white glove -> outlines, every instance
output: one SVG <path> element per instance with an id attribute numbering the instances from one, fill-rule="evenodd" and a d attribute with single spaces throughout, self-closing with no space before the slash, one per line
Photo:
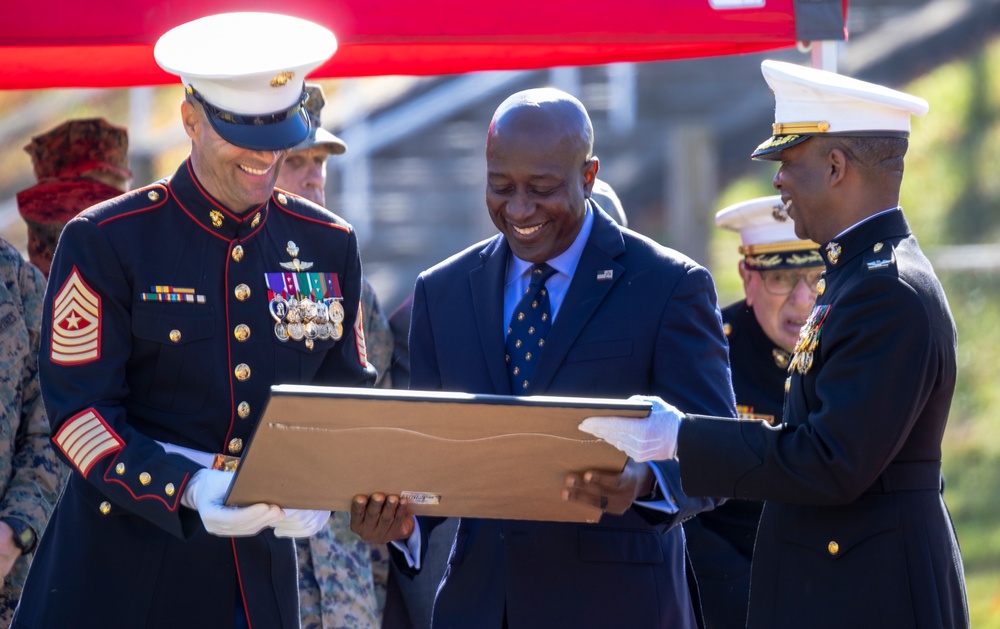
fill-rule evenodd
<path id="1" fill-rule="evenodd" d="M 634 461 L 641 462 L 655 460 L 664 460 L 676 458 L 677 438 L 680 422 L 684 415 L 674 407 L 657 397 L 647 396 L 633 396 L 633 398 L 650 402 L 653 407 L 649 416 L 645 418 L 624 417 L 612 416 L 587 418 L 579 425 L 579 429 L 592 434 L 610 443 L 630 456 Z"/>
<path id="2" fill-rule="evenodd" d="M 198 511 L 205 528 L 210 534 L 227 537 L 252 536 L 268 526 L 273 526 L 285 516 L 279 506 L 260 503 L 244 507 L 226 507 L 223 502 L 235 473 L 205 468 L 196 472 L 189 482 L 181 498 L 181 502 L 184 506 Z"/>
<path id="3" fill-rule="evenodd" d="M 321 530 L 331 516 L 331 511 L 284 509 L 285 517 L 274 525 L 274 536 L 279 537 L 304 538 L 313 536 Z"/>

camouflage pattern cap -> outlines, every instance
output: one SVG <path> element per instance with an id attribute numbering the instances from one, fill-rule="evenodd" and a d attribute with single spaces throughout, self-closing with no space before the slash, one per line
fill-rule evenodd
<path id="1" fill-rule="evenodd" d="M 31 156 L 36 177 L 40 181 L 53 178 L 78 178 L 92 171 L 105 171 L 125 180 L 131 179 L 131 172 L 128 167 L 128 142 L 127 131 L 123 128 L 115 126 L 100 118 L 69 120 L 46 132 L 36 136 L 23 148 Z M 124 182 L 120 192 L 125 192 Z"/>
<path id="2" fill-rule="evenodd" d="M 302 142 L 291 149 L 294 150 L 303 150 L 318 146 L 327 149 L 330 155 L 339 155 L 347 152 L 347 145 L 343 140 L 321 127 L 321 112 L 326 102 L 322 87 L 320 85 L 306 83 L 305 88 L 308 97 L 304 105 L 311 123 L 311 131 L 309 136 Z"/>
<path id="3" fill-rule="evenodd" d="M 114 188 L 86 178 L 73 179 L 49 179 L 16 194 L 19 212 L 24 219 L 39 224 L 64 224 L 81 212 L 91 206 L 106 200 L 119 196 L 121 192 Z"/>

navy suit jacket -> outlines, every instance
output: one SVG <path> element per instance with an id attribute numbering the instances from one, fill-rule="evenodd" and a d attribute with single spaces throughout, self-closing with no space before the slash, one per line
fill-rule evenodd
<path id="1" fill-rule="evenodd" d="M 433 627 L 500 627 L 506 612 L 509 627 L 692 627 L 695 621 L 685 570 L 684 537 L 679 521 L 713 505 L 711 500 L 688 500 L 680 491 L 676 462 L 659 464 L 667 479 L 666 490 L 681 504 L 674 516 L 633 506 L 622 516 L 605 515 L 598 524 L 462 519 L 434 609 Z M 593 228 L 541 355 L 528 394 L 593 396 L 626 398 L 634 394 L 655 394 L 682 408 L 694 408 L 735 416 L 727 352 L 713 281 L 706 270 L 680 254 L 619 226 L 596 207 Z M 454 256 L 420 275 L 416 283 L 410 336 L 411 388 L 511 395 L 504 357 L 504 283 L 510 248 L 502 234 Z"/>

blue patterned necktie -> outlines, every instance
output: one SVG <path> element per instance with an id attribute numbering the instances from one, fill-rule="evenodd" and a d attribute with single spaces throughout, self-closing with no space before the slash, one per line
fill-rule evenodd
<path id="1" fill-rule="evenodd" d="M 530 272 L 530 283 L 524 295 L 515 308 L 508 328 L 506 344 L 506 354 L 507 368 L 513 394 L 524 393 L 528 387 L 547 334 L 551 326 L 551 315 L 549 297 L 544 283 L 557 271 L 545 263 L 532 265 Z"/>

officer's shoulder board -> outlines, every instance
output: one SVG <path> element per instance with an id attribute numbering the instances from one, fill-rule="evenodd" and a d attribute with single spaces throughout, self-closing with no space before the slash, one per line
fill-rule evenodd
<path id="1" fill-rule="evenodd" d="M 863 260 L 865 273 L 895 273 L 897 270 L 893 244 L 886 242 L 876 242 L 864 255 Z"/>
<path id="2" fill-rule="evenodd" d="M 275 188 L 271 198 L 278 208 L 289 214 L 310 222 L 324 225 L 350 233 L 353 229 L 348 222 L 332 212 L 310 201 L 290 192 Z"/>

